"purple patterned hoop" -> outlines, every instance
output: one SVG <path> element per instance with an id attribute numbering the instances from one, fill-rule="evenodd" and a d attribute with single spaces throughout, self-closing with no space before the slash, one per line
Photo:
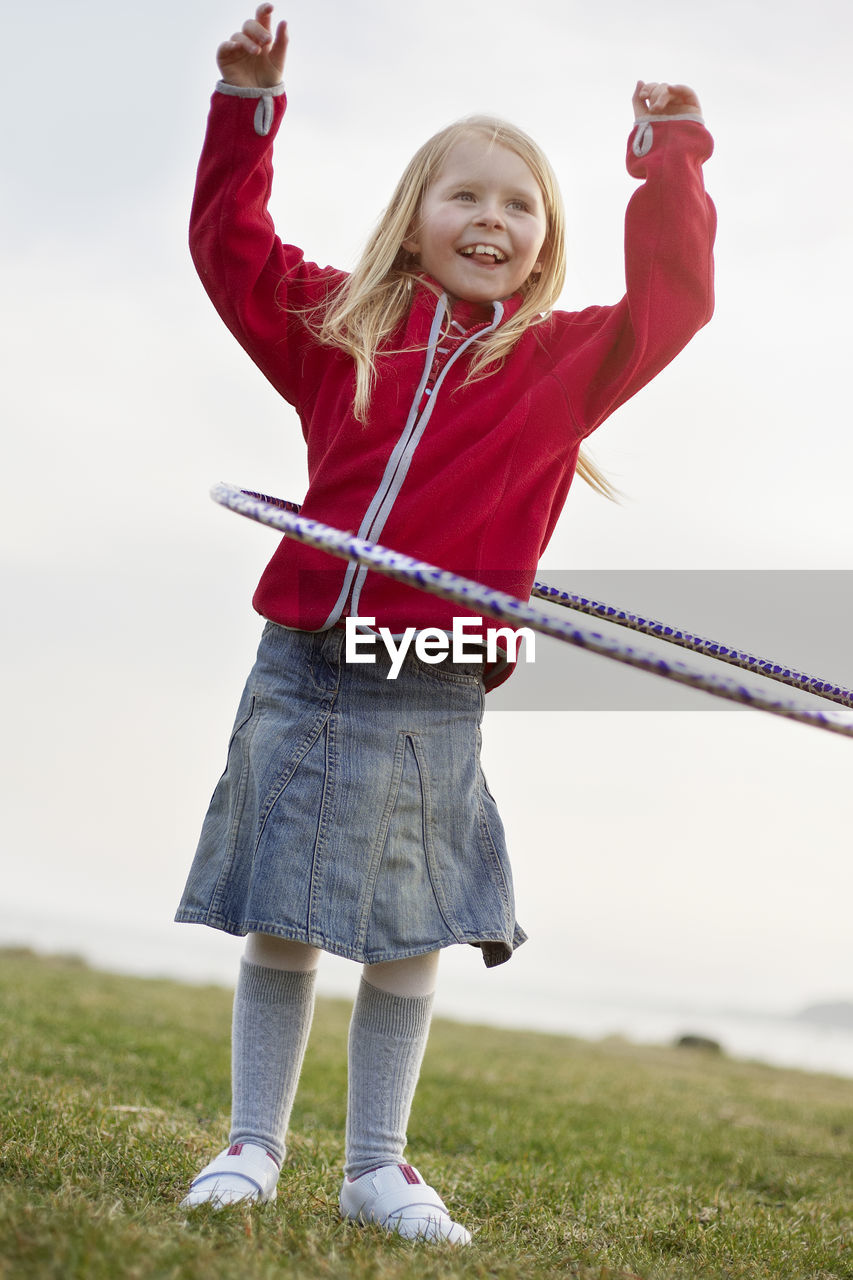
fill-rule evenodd
<path id="1" fill-rule="evenodd" d="M 507 594 L 300 515 L 297 504 L 219 482 L 211 491 L 211 497 L 220 505 L 339 558 L 357 561 L 373 570 L 517 627 L 525 626 L 569 644 L 727 700 L 732 701 L 848 737 L 853 737 L 853 725 L 787 701 L 774 699 L 727 678 L 700 674 L 679 661 L 669 662 L 648 651 L 642 651 L 557 618 Z M 536 583 L 535 594 L 573 609 L 584 599 Z M 789 684 L 786 667 L 771 677 Z M 806 690 L 820 697 L 832 696 L 816 686 Z M 609 608 L 585 600 L 589 612 Z M 647 627 L 663 626 L 624 614 Z M 721 657 L 709 648 L 696 650 L 713 657 Z M 757 674 L 770 675 L 760 667 L 748 667 Z M 670 635 L 660 634 L 658 638 L 677 643 Z M 813 680 L 793 672 L 795 679 Z M 836 685 L 828 688 L 847 694 Z M 815 680 L 815 686 L 829 683 Z"/>

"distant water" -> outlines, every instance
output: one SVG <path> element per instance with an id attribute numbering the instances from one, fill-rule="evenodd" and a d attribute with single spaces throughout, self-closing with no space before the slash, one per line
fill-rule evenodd
<path id="1" fill-rule="evenodd" d="M 667 1044 L 684 1034 L 697 1034 L 716 1040 L 730 1057 L 853 1078 L 853 1028 L 816 1025 L 799 1019 L 790 1012 L 770 1012 L 724 1007 L 697 1007 L 663 994 L 650 993 L 638 999 L 611 990 L 589 994 L 537 979 L 535 989 L 509 974 L 497 983 L 486 978 L 481 963 L 464 948 L 451 948 L 444 957 L 435 1013 L 463 1021 L 573 1035 L 592 1040 L 618 1035 L 639 1044 Z M 40 952 L 78 954 L 93 966 L 121 973 L 172 978 L 192 983 L 209 983 L 233 986 L 243 942 L 207 929 L 183 926 L 110 930 L 75 920 L 26 919 L 0 910 L 0 946 L 24 945 Z M 322 995 L 352 997 L 356 991 L 360 967 L 327 955 L 321 965 L 317 987 Z"/>
<path id="2" fill-rule="evenodd" d="M 496 1002 L 493 1008 L 483 1010 L 481 1020 L 500 1025 L 570 1034 L 594 1040 L 616 1035 L 640 1044 L 670 1044 L 684 1034 L 696 1034 L 715 1040 L 730 1057 L 811 1071 L 853 1077 L 853 1033 L 849 1029 L 813 1025 L 790 1015 L 711 1007 L 703 1008 L 659 1000 L 630 1001 L 614 993 L 592 997 L 577 996 L 538 1002 L 527 995 L 523 1000 Z M 468 1017 L 463 994 L 450 991 L 443 996 L 442 1011 L 453 1017 Z"/>

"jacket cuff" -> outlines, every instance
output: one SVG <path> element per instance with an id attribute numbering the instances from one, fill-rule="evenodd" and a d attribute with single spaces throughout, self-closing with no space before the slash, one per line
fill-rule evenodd
<path id="1" fill-rule="evenodd" d="M 219 80 L 215 87 L 216 91 L 225 95 L 258 100 L 254 118 L 254 130 L 260 136 L 265 136 L 269 134 L 274 116 L 274 110 L 273 99 L 286 91 L 283 83 L 268 87 L 254 87 L 233 85 L 223 80 Z"/>
<path id="2" fill-rule="evenodd" d="M 636 124 L 649 122 L 662 123 L 666 123 L 670 121 L 682 121 L 687 120 L 699 123 L 704 124 L 704 118 L 698 113 L 687 112 L 678 114 L 666 115 L 647 114 L 637 117 L 635 122 Z"/>
<path id="3" fill-rule="evenodd" d="M 633 154 L 638 158 L 642 158 L 650 151 L 653 143 L 653 124 L 663 124 L 674 122 L 692 121 L 704 126 L 704 119 L 699 113 L 683 113 L 668 116 L 646 115 L 638 117 L 635 121 L 635 133 L 632 145 Z"/>

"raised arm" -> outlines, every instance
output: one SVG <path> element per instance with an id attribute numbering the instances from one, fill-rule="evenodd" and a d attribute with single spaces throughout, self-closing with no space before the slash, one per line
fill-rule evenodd
<path id="1" fill-rule="evenodd" d="M 558 370 L 580 434 L 587 435 L 669 363 L 710 318 L 713 310 L 713 244 L 716 226 L 715 208 L 705 191 L 701 165 L 712 153 L 713 143 L 702 122 L 698 97 L 688 86 L 638 82 L 633 98 L 636 121 L 628 142 L 627 165 L 630 174 L 644 182 L 629 200 L 625 223 L 626 294 L 614 307 L 594 307 L 564 318 L 563 353 Z"/>
<path id="2" fill-rule="evenodd" d="M 300 248 L 280 242 L 267 208 L 272 184 L 272 146 L 286 106 L 281 78 L 288 40 L 285 22 L 272 31 L 272 4 L 262 4 L 238 32 L 218 47 L 217 60 L 222 76 L 212 100 L 206 136 L 199 166 L 190 223 L 190 250 L 203 285 L 226 325 L 277 390 L 297 408 L 316 388 L 319 372 L 314 362 L 327 356 L 312 339 L 303 319 L 342 278 L 341 273 L 306 262 Z"/>

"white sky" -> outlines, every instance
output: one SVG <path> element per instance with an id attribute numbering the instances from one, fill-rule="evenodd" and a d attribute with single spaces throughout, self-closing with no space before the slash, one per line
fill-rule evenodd
<path id="1" fill-rule="evenodd" d="M 7 17 L 6 44 L 19 61 L 4 69 L 2 259 L 5 459 L 3 580 L 5 602 L 4 911 L 22 937 L 36 912 L 87 926 L 168 927 L 259 631 L 249 597 L 276 538 L 209 504 L 207 488 L 219 478 L 299 499 L 305 488 L 303 445 L 294 418 L 225 331 L 196 280 L 186 250 L 186 221 L 218 43 L 247 15 L 220 0 L 114 8 L 54 2 Z M 615 301 L 621 292 L 622 215 L 633 185 L 623 169 L 632 88 L 638 77 L 688 82 L 697 89 L 718 148 L 705 173 L 719 212 L 717 316 L 673 366 L 597 433 L 594 454 L 628 498 L 617 508 L 576 486 L 541 570 L 853 570 L 849 486 L 853 463 L 847 378 L 851 337 L 850 8 L 843 3 L 611 3 L 596 8 L 581 0 L 440 4 L 293 0 L 287 81 L 291 107 L 277 147 L 274 213 L 280 230 L 318 261 L 350 266 L 411 152 L 436 128 L 469 111 L 497 111 L 541 141 L 561 177 L 569 211 L 571 269 L 563 306 Z M 535 982 L 554 964 L 577 989 L 633 985 L 783 1006 L 819 996 L 853 996 L 849 946 L 851 742 L 755 714 L 699 711 L 488 714 L 486 767 L 509 827 L 523 922 L 534 938 L 498 981 Z M 853 621 L 849 596 L 812 616 L 818 638 L 827 616 Z M 761 598 L 743 603 L 744 631 L 761 623 Z M 472 981 L 472 958 L 459 949 L 448 963 Z M 770 656 L 803 662 L 780 641 Z M 852 669 L 817 672 L 853 683 Z"/>

